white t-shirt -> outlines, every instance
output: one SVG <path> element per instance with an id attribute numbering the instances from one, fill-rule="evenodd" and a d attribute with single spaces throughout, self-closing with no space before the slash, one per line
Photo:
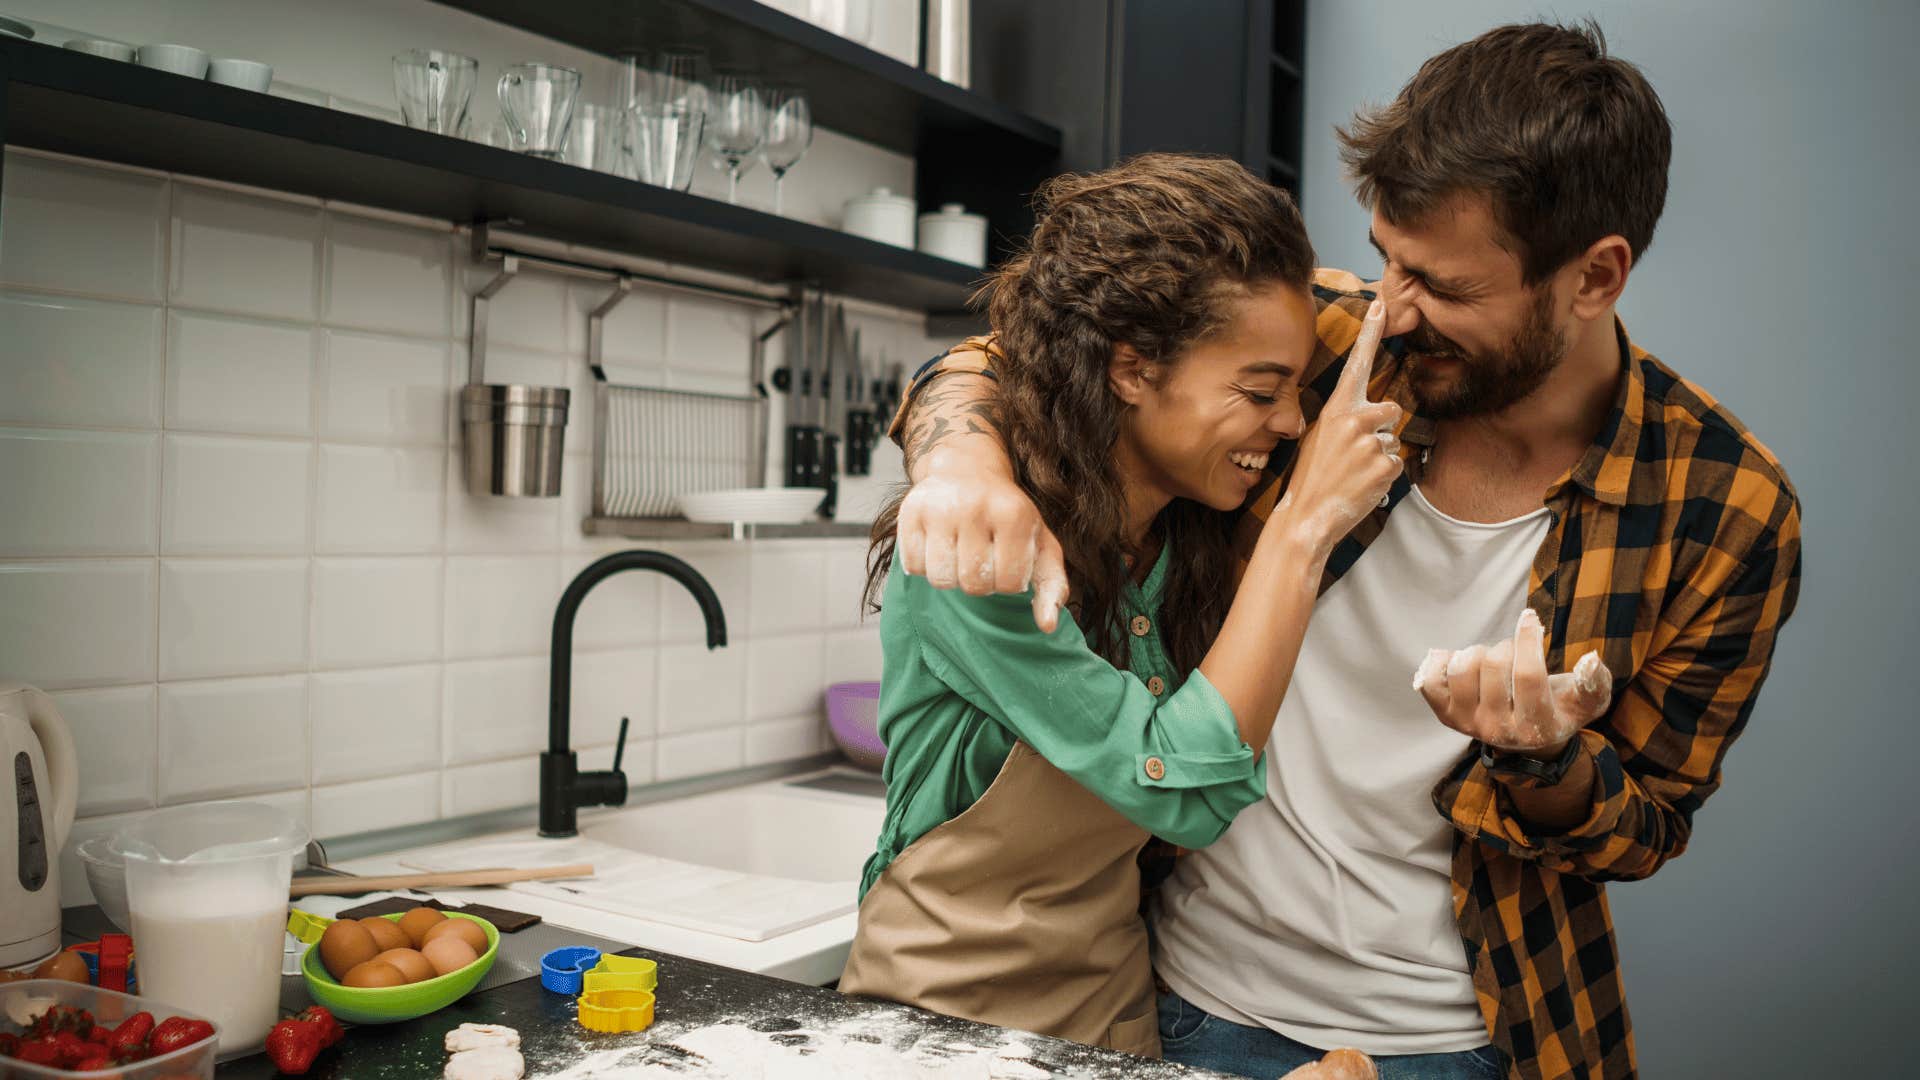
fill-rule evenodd
<path id="1" fill-rule="evenodd" d="M 1458 648 L 1510 638 L 1526 598 L 1530 567 L 1549 526 L 1546 508 L 1498 525 L 1467 523 L 1441 514 L 1415 487 L 1396 507 L 1379 538 L 1318 602 L 1267 750 L 1269 797 L 1244 810 L 1216 845 L 1184 856 L 1158 894 L 1156 967 L 1175 992 L 1212 1014 L 1248 1026 L 1262 1026 L 1317 1048 L 1352 1047 L 1375 1054 L 1443 1053 L 1477 1048 L 1488 1042 L 1453 913 L 1450 887 L 1451 827 L 1431 803 L 1433 785 L 1468 749 L 1470 740 L 1440 724 L 1410 682 L 1429 648 Z"/>

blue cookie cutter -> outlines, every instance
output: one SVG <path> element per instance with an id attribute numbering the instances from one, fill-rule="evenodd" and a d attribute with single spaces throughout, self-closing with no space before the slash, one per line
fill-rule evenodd
<path id="1" fill-rule="evenodd" d="M 576 995 L 581 992 L 584 972 L 598 964 L 602 955 L 600 950 L 583 946 L 560 947 L 545 953 L 541 958 L 541 984 L 547 990 L 558 994 Z"/>

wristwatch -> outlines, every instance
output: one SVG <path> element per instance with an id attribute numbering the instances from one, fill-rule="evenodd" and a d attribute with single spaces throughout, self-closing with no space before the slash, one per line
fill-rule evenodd
<path id="1" fill-rule="evenodd" d="M 1492 775 L 1512 786 L 1529 789 L 1550 787 L 1558 784 L 1577 759 L 1581 751 L 1581 741 L 1576 733 L 1557 760 L 1548 761 L 1517 753 L 1502 751 L 1482 743 L 1481 762 Z"/>

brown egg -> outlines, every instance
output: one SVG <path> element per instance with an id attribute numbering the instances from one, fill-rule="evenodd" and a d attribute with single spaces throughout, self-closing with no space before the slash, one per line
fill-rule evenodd
<path id="1" fill-rule="evenodd" d="M 411 945 L 416 949 L 422 946 L 426 932 L 435 925 L 445 920 L 445 916 L 437 910 L 431 908 L 419 907 L 405 913 L 396 924 L 407 936 Z"/>
<path id="2" fill-rule="evenodd" d="M 329 925 L 317 945 L 324 967 L 337 979 L 342 979 L 345 974 L 374 957 L 380 950 L 366 928 L 356 921 L 340 920 Z"/>
<path id="3" fill-rule="evenodd" d="M 443 937 L 425 945 L 421 951 L 438 974 L 444 975 L 465 967 L 478 959 L 478 954 L 463 939 Z"/>
<path id="4" fill-rule="evenodd" d="M 395 987 L 405 985 L 408 981 L 399 969 L 390 964 L 375 959 L 364 962 L 351 969 L 342 980 L 343 985 L 350 987 L 370 988 Z"/>
<path id="5" fill-rule="evenodd" d="M 379 951 L 411 947 L 411 943 L 405 931 L 394 921 L 375 916 L 358 920 L 368 931 Z"/>
<path id="6" fill-rule="evenodd" d="M 430 943 L 442 937 L 455 937 L 466 942 L 475 952 L 476 956 L 484 953 L 488 947 L 487 937 L 481 926 L 473 920 L 449 917 L 440 923 L 436 924 L 427 931 L 423 939 L 423 944 Z"/>
<path id="7" fill-rule="evenodd" d="M 375 961 L 387 963 L 400 971 L 408 983 L 418 982 L 436 977 L 437 973 L 422 953 L 410 948 L 397 948 L 385 951 L 375 957 Z"/>
<path id="8" fill-rule="evenodd" d="M 60 980 L 84 984 L 90 983 L 87 965 L 79 954 L 63 950 L 42 963 L 33 970 L 32 978 Z"/>

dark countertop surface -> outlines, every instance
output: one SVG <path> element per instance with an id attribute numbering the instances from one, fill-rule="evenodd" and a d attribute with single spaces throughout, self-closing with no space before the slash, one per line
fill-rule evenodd
<path id="1" fill-rule="evenodd" d="M 565 1073 L 570 1080 L 635 1074 L 722 1078 L 731 1074 L 722 1058 L 707 1058 L 674 1045 L 677 1038 L 713 1024 L 737 1024 L 762 1034 L 771 1043 L 829 1062 L 838 1049 L 857 1043 L 884 1049 L 901 1060 L 901 1076 L 918 1075 L 914 1062 L 936 1062 L 994 1047 L 1022 1059 L 1010 1074 L 1029 1077 L 1206 1077 L 1214 1074 L 880 1002 L 847 997 L 834 991 L 613 943 L 543 923 L 503 938 L 495 965 L 477 991 L 434 1014 L 401 1024 L 353 1026 L 344 1041 L 322 1054 L 306 1075 L 317 1080 L 377 1080 L 439 1077 L 447 1059 L 442 1042 L 445 1033 L 463 1023 L 505 1024 L 519 1030 L 529 1079 Z M 661 965 L 655 1025 L 647 1032 L 609 1036 L 587 1031 L 575 1022 L 574 999 L 544 991 L 536 976 L 539 955 L 562 944 L 586 944 L 656 960 Z M 68 942 L 89 940 L 110 927 L 95 908 L 68 909 L 66 926 Z M 262 1054 L 221 1064 L 219 1080 L 262 1080 L 279 1075 Z M 304 985 L 297 975 L 283 982 L 282 1006 L 291 1013 L 307 1004 Z M 740 1074 L 762 1076 L 757 1067 Z"/>

